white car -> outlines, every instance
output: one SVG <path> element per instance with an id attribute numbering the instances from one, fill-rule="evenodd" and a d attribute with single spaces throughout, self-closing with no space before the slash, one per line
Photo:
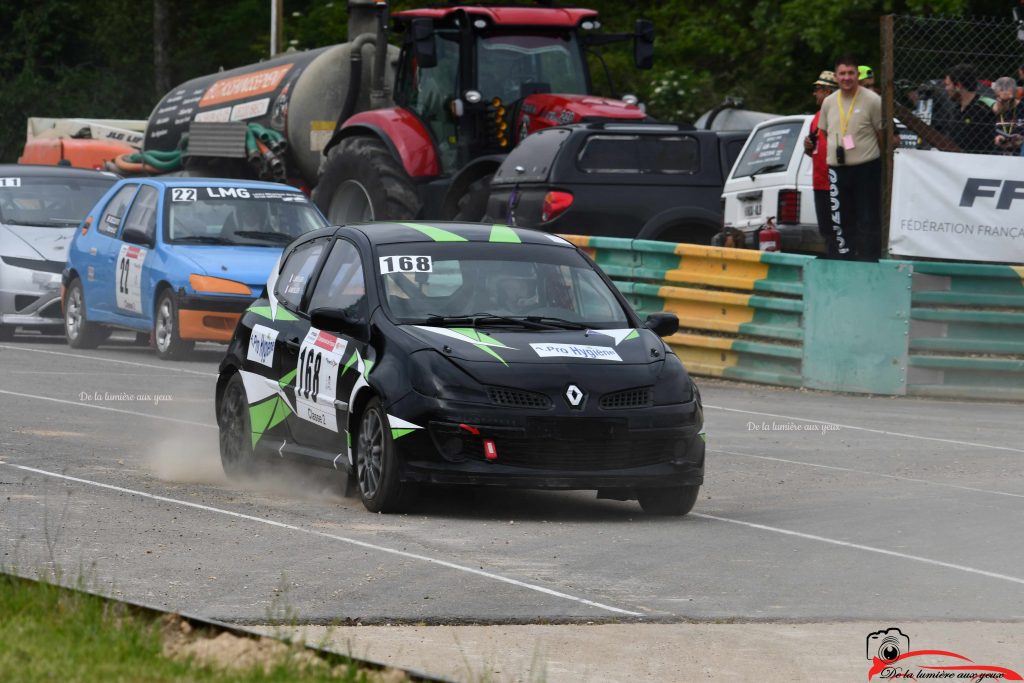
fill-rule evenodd
<path id="1" fill-rule="evenodd" d="M 749 137 L 724 185 L 722 197 L 724 225 L 744 231 L 747 247 L 758 248 L 758 230 L 773 216 L 781 238 L 783 251 L 823 252 L 824 244 L 818 231 L 813 195 L 811 158 L 803 153 L 803 141 L 809 132 L 812 115 L 794 115 L 775 118 L 758 124 Z"/>
<path id="2" fill-rule="evenodd" d="M 73 234 L 94 204 L 119 178 L 114 174 L 89 170 L 54 166 L 0 165 L 0 342 L 11 339 L 16 329 L 36 329 L 53 334 L 63 334 L 60 294 L 61 276 Z"/>

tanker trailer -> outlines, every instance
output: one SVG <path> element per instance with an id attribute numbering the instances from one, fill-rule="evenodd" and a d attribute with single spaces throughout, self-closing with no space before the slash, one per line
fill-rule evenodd
<path id="1" fill-rule="evenodd" d="M 323 148 L 341 121 L 358 111 L 390 105 L 390 91 L 398 49 L 385 44 L 386 5 L 367 0 L 350 0 L 349 41 L 339 45 L 283 54 L 268 60 L 186 81 L 164 96 L 155 107 L 147 123 L 143 153 L 120 158 L 117 162 L 118 171 L 157 173 L 178 171 L 185 175 L 259 178 L 287 182 L 308 188 L 316 184 Z M 386 46 L 381 59 L 374 59 L 378 43 Z"/>

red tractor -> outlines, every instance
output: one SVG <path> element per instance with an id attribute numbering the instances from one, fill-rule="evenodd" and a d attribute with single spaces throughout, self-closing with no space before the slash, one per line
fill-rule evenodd
<path id="1" fill-rule="evenodd" d="M 325 148 L 314 199 L 332 222 L 421 216 L 446 219 L 479 220 L 483 215 L 491 176 L 512 147 L 530 133 L 548 126 L 578 122 L 617 121 L 643 121 L 647 118 L 634 97 L 623 101 L 594 96 L 585 53 L 588 46 L 633 38 L 636 67 L 649 69 L 653 60 L 653 24 L 638 19 L 635 34 L 600 34 L 595 10 L 536 7 L 451 6 L 443 8 L 410 10 L 393 15 L 393 25 L 402 38 L 393 96 L 395 106 L 358 113 L 344 119 Z"/>

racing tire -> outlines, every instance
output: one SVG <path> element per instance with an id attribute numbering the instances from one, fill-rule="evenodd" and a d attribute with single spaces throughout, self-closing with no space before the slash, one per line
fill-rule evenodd
<path id="1" fill-rule="evenodd" d="M 0 342 L 5 342 L 10 341 L 13 339 L 15 331 L 15 326 L 7 325 L 0 325 Z"/>
<path id="2" fill-rule="evenodd" d="M 69 347 L 76 349 L 92 349 L 97 347 L 110 333 L 99 325 L 91 322 L 87 319 L 84 290 L 80 280 L 74 279 L 68 287 L 64 304 L 65 334 Z"/>
<path id="3" fill-rule="evenodd" d="M 379 398 L 374 397 L 367 404 L 360 416 L 356 438 L 356 478 L 360 498 L 365 508 L 370 512 L 389 513 L 403 511 L 408 505 L 413 493 L 411 485 L 400 481 L 399 468 L 394 442 L 388 424 L 387 417 Z"/>
<path id="4" fill-rule="evenodd" d="M 465 193 L 460 197 L 457 203 L 457 211 L 453 219 L 457 221 L 480 222 L 485 218 L 491 186 L 492 175 L 486 175 L 476 180 L 468 186 Z"/>
<path id="5" fill-rule="evenodd" d="M 164 289 L 159 296 L 154 311 L 153 334 L 154 344 L 158 357 L 163 360 L 180 360 L 187 356 L 194 347 L 194 341 L 181 339 L 178 326 L 178 307 L 172 291 L 168 289 Z"/>
<path id="6" fill-rule="evenodd" d="M 241 376 L 235 372 L 226 385 L 221 399 L 217 417 L 219 432 L 219 447 L 222 467 L 226 476 L 230 479 L 238 479 L 251 478 L 259 473 L 261 463 L 256 456 L 252 442 L 251 427 L 248 401 Z"/>
<path id="7" fill-rule="evenodd" d="M 321 166 L 318 183 L 312 194 L 313 201 L 333 225 L 379 220 L 413 219 L 419 211 L 420 204 L 413 182 L 401 164 L 379 139 L 363 136 L 345 138 L 329 151 Z"/>
<path id="8" fill-rule="evenodd" d="M 645 513 L 653 515 L 672 516 L 683 516 L 690 512 L 695 505 L 700 489 L 699 484 L 686 486 L 642 489 L 637 491 L 638 502 Z"/>

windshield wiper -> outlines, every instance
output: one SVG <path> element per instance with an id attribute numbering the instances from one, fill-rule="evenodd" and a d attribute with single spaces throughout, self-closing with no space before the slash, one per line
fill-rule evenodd
<path id="1" fill-rule="evenodd" d="M 783 170 L 786 168 L 786 164 L 778 163 L 776 164 L 770 164 L 759 168 L 752 172 L 748 177 L 752 178 L 763 173 Z"/>
<path id="2" fill-rule="evenodd" d="M 237 236 L 252 239 L 265 239 L 271 241 L 275 241 L 287 243 L 296 238 L 289 235 L 281 233 L 268 231 L 235 231 L 233 234 Z"/>
<path id="3" fill-rule="evenodd" d="M 558 329 L 552 325 L 537 321 L 524 318 L 516 318 L 486 313 L 474 313 L 476 314 L 455 316 L 447 315 L 429 314 L 423 322 L 433 325 L 455 325 L 460 324 L 475 327 L 498 323 L 502 323 L 525 327 L 531 329 Z"/>
<path id="4" fill-rule="evenodd" d="M 542 323 L 561 328 L 577 330 L 588 329 L 586 325 L 573 321 L 562 318 L 546 316 L 526 316 L 525 320 L 532 322 Z"/>
<path id="5" fill-rule="evenodd" d="M 218 236 L 198 235 L 175 237 L 172 242 L 183 243 L 192 242 L 196 243 L 207 244 L 232 245 L 236 243 Z"/>

